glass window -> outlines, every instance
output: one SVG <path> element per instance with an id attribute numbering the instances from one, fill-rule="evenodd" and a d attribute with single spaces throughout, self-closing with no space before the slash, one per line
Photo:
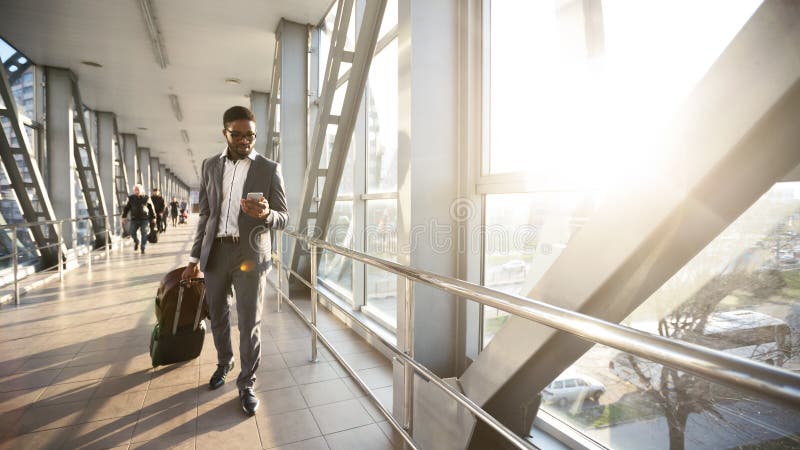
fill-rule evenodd
<path id="1" fill-rule="evenodd" d="M 324 19 L 320 27 L 319 62 L 318 60 L 319 70 L 319 77 L 318 96 L 320 95 L 323 85 L 325 79 L 326 67 L 328 60 L 336 12 L 338 7 L 338 2 L 335 2 Z"/>
<path id="2" fill-rule="evenodd" d="M 388 46 L 375 56 L 371 66 L 367 94 L 367 189 L 368 193 L 383 192 L 397 192 L 398 118 L 398 46 L 396 38 Z"/>
<path id="3" fill-rule="evenodd" d="M 388 32 L 398 24 L 398 0 L 388 0 L 385 9 L 383 18 L 379 32 L 379 39 L 384 37 Z"/>
<path id="4" fill-rule="evenodd" d="M 366 253 L 386 260 L 397 261 L 397 200 L 393 199 L 367 200 L 367 225 L 365 230 L 366 238 Z M 396 327 L 397 276 L 371 266 L 367 264 L 366 277 L 366 302 L 370 310 L 392 325 Z"/>
<path id="5" fill-rule="evenodd" d="M 777 184 L 631 314 L 622 324 L 659 335 L 709 347 L 737 356 L 794 371 L 800 370 L 800 182 L 785 182 Z M 623 438 L 622 433 L 647 434 L 652 439 L 694 447 L 701 444 L 709 448 L 795 448 L 800 427 L 800 415 L 797 411 L 616 350 L 597 345 L 567 370 L 588 374 L 601 381 L 605 393 L 596 400 L 577 401 L 566 408 L 545 404 L 547 410 L 602 443 L 617 448 L 641 448 L 641 442 Z"/>
<path id="6" fill-rule="evenodd" d="M 320 262 L 319 276 L 328 282 L 332 283 L 344 293 L 346 298 L 352 301 L 352 283 L 353 261 L 340 255 L 325 251 L 322 255 Z M 352 248 L 354 235 L 353 224 L 353 201 L 337 201 L 334 208 L 328 232 L 328 241 L 343 247 Z"/>
<path id="7" fill-rule="evenodd" d="M 533 287 L 566 247 L 571 239 L 587 221 L 599 201 L 599 194 L 580 192 L 547 192 L 542 193 L 486 195 L 486 199 L 484 241 L 485 256 L 484 265 L 484 286 L 517 295 L 527 296 Z M 509 314 L 493 308 L 484 307 L 484 345 L 486 345 L 507 320 Z"/>
<path id="8" fill-rule="evenodd" d="M 0 233 L 0 256 L 10 255 L 13 247 L 12 240 L 16 237 L 20 254 L 20 262 L 26 265 L 33 264 L 37 262 L 39 254 L 29 228 L 18 228 L 16 236 L 12 236 L 10 229 Z M 11 186 L 10 181 L 4 165 L 0 163 L 0 223 L 7 224 L 22 223 L 26 222 L 24 217 L 15 192 Z M 12 262 L 11 258 L 7 258 L 0 260 L 0 268 L 10 267 Z"/>
<path id="9" fill-rule="evenodd" d="M 19 112 L 29 118 L 34 119 L 35 117 L 34 104 L 34 88 L 33 76 L 34 66 L 30 66 L 23 75 L 17 78 L 11 86 L 13 96 L 15 99 Z"/>
<path id="10" fill-rule="evenodd" d="M 761 0 L 724 1 L 718 0 L 666 2 L 656 0 L 638 1 L 605 0 L 589 2 L 573 1 L 490 2 L 489 103 L 489 144 L 488 167 L 482 167 L 485 173 L 525 172 L 531 175 L 549 175 L 562 181 L 591 186 L 618 179 L 654 157 L 643 143 L 649 142 L 760 4 Z"/>
<path id="11" fill-rule="evenodd" d="M 3 131 L 9 144 L 11 148 L 20 148 L 20 142 L 14 129 L 11 121 L 8 117 L 4 116 L 0 116 L 0 124 L 2 125 Z"/>

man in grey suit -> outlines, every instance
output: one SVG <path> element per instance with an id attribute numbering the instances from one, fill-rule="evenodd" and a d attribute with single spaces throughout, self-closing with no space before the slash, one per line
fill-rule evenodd
<path id="1" fill-rule="evenodd" d="M 205 274 L 206 296 L 214 341 L 218 357 L 218 365 L 208 384 L 212 390 L 223 385 L 228 374 L 235 367 L 231 339 L 230 310 L 228 299 L 231 289 L 235 290 L 240 340 L 239 346 L 241 369 L 237 382 L 242 409 L 249 415 L 253 415 L 260 404 L 253 389 L 261 356 L 261 339 L 260 326 L 267 274 L 271 266 L 271 229 L 284 229 L 288 220 L 288 214 L 284 186 L 279 165 L 254 151 L 256 123 L 253 113 L 245 107 L 234 106 L 223 114 L 223 133 L 228 144 L 224 151 L 203 161 L 201 185 L 199 193 L 200 217 L 188 265 L 182 276 L 184 280 L 197 277 L 201 269 Z"/>

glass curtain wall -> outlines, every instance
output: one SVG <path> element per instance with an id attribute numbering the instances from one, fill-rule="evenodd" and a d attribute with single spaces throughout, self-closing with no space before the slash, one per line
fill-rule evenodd
<path id="1" fill-rule="evenodd" d="M 397 249 L 397 139 L 398 103 L 397 0 L 388 2 L 381 27 L 379 45 L 371 65 L 367 86 L 346 162 L 328 233 L 330 242 L 394 261 Z M 319 272 L 322 283 L 356 308 L 361 310 L 391 330 L 396 326 L 397 283 L 395 277 L 324 251 L 321 259 Z M 320 84 L 324 77 L 337 5 L 335 3 L 319 26 L 320 38 Z M 321 166 L 326 168 L 336 130 L 335 124 L 328 128 Z M 345 47 L 354 48 L 360 15 L 356 14 L 355 21 L 350 22 Z M 332 114 L 337 114 L 343 101 L 347 83 L 339 83 L 334 97 Z M 365 0 L 357 0 L 355 4 L 356 12 L 363 10 Z M 350 64 L 342 63 L 339 78 L 350 69 Z"/>
<path id="2" fill-rule="evenodd" d="M 11 83 L 11 93 L 16 103 L 16 108 L 28 138 L 29 151 L 35 163 L 41 144 L 41 126 L 36 120 L 41 112 L 37 110 L 38 101 L 35 86 L 36 65 L 31 65 Z M 29 228 L 19 228 L 15 237 L 7 230 L 0 234 L 0 257 L 10 255 L 12 246 L 12 239 L 16 239 L 20 255 L 20 263 L 26 265 L 36 264 L 40 256 Z M 5 167 L 0 163 L 0 213 L 2 224 L 26 223 L 18 200 Z M 9 60 L 18 51 L 0 38 L 0 60 L 4 66 L 1 70 L 10 70 L 5 74 L 9 76 L 19 70 L 15 64 L 23 65 L 29 63 L 28 59 L 17 55 L 13 61 Z M 11 148 L 19 148 L 22 144 L 20 137 L 16 135 L 9 120 L 5 117 L 1 117 L 3 132 Z M 21 155 L 15 155 L 23 177 L 23 182 L 31 182 L 32 178 L 28 167 Z M 5 268 L 11 266 L 11 258 L 0 259 L 0 267 Z M 34 197 L 34 208 L 40 206 Z M 0 99 L 0 107 L 5 107 Z"/>
<path id="3" fill-rule="evenodd" d="M 477 189 L 485 194 L 483 285 L 526 297 L 540 278 L 603 203 L 605 189 L 645 173 L 661 159 L 651 138 L 663 129 L 688 94 L 760 5 L 761 0 L 725 1 L 628 2 L 619 0 L 514 2 L 484 0 L 484 64 L 485 128 L 482 175 Z M 800 180 L 777 183 L 690 262 L 623 321 L 624 325 L 673 339 L 678 339 L 792 371 L 800 368 Z M 598 344 L 546 387 L 540 413 L 608 448 L 799 448 L 800 416 L 798 411 Z M 486 307 L 483 316 L 484 344 L 505 324 L 506 315 Z"/>

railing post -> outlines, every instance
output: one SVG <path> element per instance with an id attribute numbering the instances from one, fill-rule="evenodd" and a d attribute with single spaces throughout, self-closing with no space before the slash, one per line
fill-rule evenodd
<path id="1" fill-rule="evenodd" d="M 18 272 L 18 250 L 17 233 L 17 229 L 16 225 L 11 227 L 12 241 L 12 251 L 13 271 L 13 275 L 14 297 L 15 305 L 19 305 L 19 295 Z"/>
<path id="2" fill-rule="evenodd" d="M 276 260 L 277 274 L 277 285 L 278 295 L 277 312 L 281 312 L 282 303 L 283 297 L 282 292 L 282 242 L 283 234 L 279 229 L 276 234 L 276 248 L 277 256 Z"/>
<path id="3" fill-rule="evenodd" d="M 110 222 L 107 215 L 104 217 L 105 227 L 105 255 L 107 262 L 110 257 L 110 244 L 111 240 L 110 235 L 111 231 L 110 226 Z"/>
<path id="4" fill-rule="evenodd" d="M 91 271 L 92 267 L 92 249 L 94 242 L 94 235 L 95 237 L 93 223 L 91 218 L 86 218 L 87 226 L 87 231 L 85 239 L 86 239 L 90 242 L 85 243 L 87 250 L 87 255 L 88 259 L 87 266 L 88 271 Z"/>
<path id="5" fill-rule="evenodd" d="M 414 335 L 414 299 L 413 290 L 414 286 L 413 281 L 408 278 L 404 278 L 405 286 L 405 290 L 404 313 L 405 317 L 404 335 L 404 352 L 408 357 L 413 359 L 414 355 Z M 412 432 L 413 420 L 413 380 L 414 374 L 413 367 L 407 361 L 404 365 L 404 384 L 403 388 L 404 398 L 404 428 L 410 433 Z"/>
<path id="6" fill-rule="evenodd" d="M 63 257 L 63 220 L 59 220 L 57 223 L 57 234 L 58 240 L 57 244 L 58 250 L 58 264 L 59 278 L 62 282 L 64 278 L 64 271 L 63 264 L 64 266 Z"/>
<path id="7" fill-rule="evenodd" d="M 316 328 L 317 322 L 317 304 L 318 300 L 317 289 L 317 248 L 315 244 L 310 243 L 310 262 L 311 266 L 310 273 L 310 283 L 312 287 L 311 292 L 311 322 Z M 317 362 L 317 336 L 316 331 L 312 331 L 311 352 L 311 362 Z"/>

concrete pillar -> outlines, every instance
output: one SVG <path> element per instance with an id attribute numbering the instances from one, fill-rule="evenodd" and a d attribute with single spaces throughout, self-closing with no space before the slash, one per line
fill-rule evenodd
<path id="1" fill-rule="evenodd" d="M 399 0 L 398 5 L 398 216 L 398 241 L 404 245 L 398 255 L 398 262 L 417 268 L 453 277 L 458 276 L 456 235 L 459 224 L 451 211 L 459 196 L 459 159 L 458 88 L 460 81 L 458 73 L 458 26 L 459 2 L 455 0 L 429 2 L 418 0 Z M 459 311 L 456 296 L 415 283 L 413 295 L 415 300 L 413 346 L 415 359 L 443 378 L 456 376 L 459 358 L 455 353 L 460 347 Z M 443 423 L 437 419 L 449 412 L 450 405 L 435 395 L 436 391 L 418 378 L 415 385 L 414 436 L 426 448 L 459 448 L 465 437 L 454 437 L 461 428 L 457 420 L 450 417 Z M 404 328 L 409 318 L 404 315 L 405 287 L 398 280 L 397 313 L 397 342 L 403 342 L 405 338 Z M 394 374 L 394 414 L 403 417 L 403 379 L 401 367 L 396 367 Z M 437 398 L 432 407 L 429 403 L 431 398 Z"/>
<path id="2" fill-rule="evenodd" d="M 46 113 L 47 120 L 46 139 L 48 154 L 47 163 L 48 167 L 46 185 L 56 219 L 68 219 L 76 217 L 76 206 L 75 183 L 74 138 L 73 129 L 74 103 L 72 93 L 72 79 L 73 75 L 69 70 L 50 67 L 46 67 L 47 88 Z M 67 248 L 71 248 L 73 244 L 73 228 L 71 223 L 64 223 L 62 235 Z"/>
<path id="3" fill-rule="evenodd" d="M 115 130 L 115 117 L 113 113 L 109 112 L 97 112 L 98 144 L 96 150 L 99 175 L 105 201 L 105 209 L 108 215 L 114 214 L 118 211 L 117 204 L 115 172 L 115 144 L 117 137 Z M 113 224 L 115 222 L 109 218 L 109 223 Z"/>
<path id="4" fill-rule="evenodd" d="M 127 189 L 129 194 L 132 193 L 134 184 L 139 183 L 138 155 L 137 157 L 138 149 L 137 137 L 133 134 L 123 133 L 122 138 L 123 142 L 122 149 L 126 166 L 126 170 L 128 175 L 128 184 Z"/>
<path id="5" fill-rule="evenodd" d="M 268 111 L 270 95 L 269 93 L 255 91 L 251 91 L 250 96 L 250 108 L 256 116 L 256 130 L 257 136 L 254 149 L 260 154 L 267 156 L 267 139 Z"/>
<path id="6" fill-rule="evenodd" d="M 162 192 L 162 194 L 166 200 L 166 195 L 168 195 L 167 188 L 167 179 L 166 168 L 165 164 L 159 164 L 159 186 Z"/>
<path id="7" fill-rule="evenodd" d="M 139 179 L 145 193 L 149 194 L 152 181 L 151 179 L 150 166 L 150 149 L 148 148 L 141 147 L 137 149 L 137 155 L 139 163 Z"/>
<path id="8" fill-rule="evenodd" d="M 307 101 L 306 92 L 307 44 L 308 34 L 306 26 L 281 19 L 277 33 L 282 46 L 281 57 L 280 126 L 280 161 L 286 189 L 287 204 L 291 212 L 299 207 L 307 160 Z M 300 214 L 294 214 L 296 219 Z"/>
<path id="9" fill-rule="evenodd" d="M 155 157 L 150 157 L 150 173 L 151 185 L 149 186 L 149 190 L 152 191 L 152 189 L 159 188 L 160 190 L 160 165 L 159 158 Z"/>
<path id="10" fill-rule="evenodd" d="M 410 251 L 399 255 L 401 263 L 448 276 L 456 276 L 455 248 L 445 250 L 435 247 L 446 244 L 435 239 L 443 233 L 451 238 L 457 226 L 450 213 L 451 206 L 458 196 L 458 182 L 457 87 L 459 79 L 455 69 L 457 65 L 456 19 L 458 14 L 456 1 L 430 2 L 403 0 L 399 2 L 399 51 L 398 182 L 399 198 L 398 227 L 400 242 L 409 243 L 411 230 L 425 230 L 423 236 L 414 236 Z M 456 320 L 456 304 L 451 294 L 417 285 L 414 294 L 416 301 L 414 346 L 416 359 L 442 377 L 455 376 Z M 402 341 L 402 327 L 403 295 L 398 295 L 398 342 Z"/>
<path id="11" fill-rule="evenodd" d="M 164 188 L 163 189 L 165 198 L 167 201 L 171 201 L 172 194 L 171 187 L 171 173 L 169 169 L 168 170 L 164 164 L 162 172 Z"/>

